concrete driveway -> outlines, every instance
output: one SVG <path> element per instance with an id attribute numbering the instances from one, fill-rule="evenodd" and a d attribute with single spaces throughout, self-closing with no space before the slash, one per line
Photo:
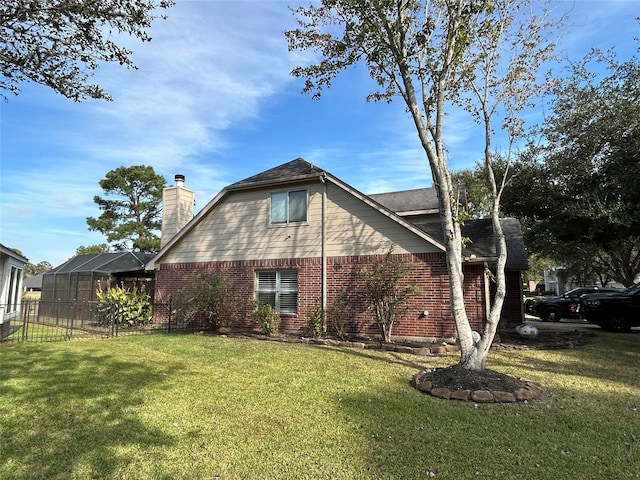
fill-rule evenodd
<path id="1" fill-rule="evenodd" d="M 600 327 L 594 324 L 591 324 L 585 321 L 563 319 L 558 322 L 543 322 L 537 317 L 525 315 L 525 322 L 535 326 L 540 331 L 576 331 L 574 330 L 583 331 L 603 331 Z M 640 327 L 635 327 L 631 331 L 640 331 Z"/>

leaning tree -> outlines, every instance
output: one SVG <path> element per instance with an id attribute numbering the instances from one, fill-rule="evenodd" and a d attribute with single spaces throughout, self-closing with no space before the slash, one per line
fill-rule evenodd
<path id="1" fill-rule="evenodd" d="M 504 182 L 497 180 L 492 168 L 491 153 L 496 117 L 511 144 L 522 134 L 521 114 L 537 94 L 539 86 L 536 75 L 542 62 L 548 59 L 554 47 L 546 35 L 553 30 L 546 6 L 535 0 L 322 0 L 319 4 L 295 9 L 299 27 L 286 32 L 290 50 L 313 49 L 322 57 L 318 63 L 295 68 L 291 74 L 305 79 L 304 92 L 313 92 L 316 99 L 341 71 L 356 64 L 364 63 L 380 88 L 367 96 L 368 100 L 391 100 L 398 96 L 404 100 L 429 163 L 438 199 L 445 242 L 450 288 L 451 307 L 461 349 L 460 365 L 471 370 L 485 369 L 486 358 L 497 329 L 505 294 L 506 243 L 499 219 L 500 196 Z M 483 157 L 491 192 L 491 214 L 498 260 L 495 267 L 496 291 L 482 334 L 472 332 L 464 303 L 463 286 L 461 227 L 464 217 L 459 209 L 447 160 L 448 154 L 445 144 L 448 124 L 446 114 L 453 108 L 461 108 L 482 126 L 484 140 Z"/>

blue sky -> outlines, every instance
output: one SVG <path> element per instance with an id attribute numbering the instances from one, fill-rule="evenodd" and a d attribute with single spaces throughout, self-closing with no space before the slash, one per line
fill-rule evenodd
<path id="1" fill-rule="evenodd" d="M 431 176 L 412 124 L 401 103 L 366 103 L 365 96 L 374 88 L 362 65 L 340 76 L 318 102 L 300 93 L 303 82 L 288 75 L 293 67 L 311 61 L 310 53 L 288 52 L 283 31 L 296 26 L 288 8 L 302 3 L 296 0 L 177 1 L 166 21 L 159 21 L 151 28 L 152 43 L 141 44 L 129 39 L 138 71 L 107 65 L 93 77 L 115 98 L 113 102 L 86 101 L 77 104 L 40 85 L 24 84 L 20 95 L 0 104 L 0 244 L 19 249 L 33 264 L 46 260 L 56 266 L 73 256 L 77 247 L 106 242 L 101 233 L 88 231 L 85 218 L 101 214 L 92 198 L 103 193 L 98 183 L 108 171 L 123 165 L 150 165 L 172 185 L 175 173 L 186 175 L 186 186 L 196 192 L 196 213 L 224 186 L 300 156 L 325 169 L 366 194 L 431 186 Z M 559 8 L 571 11 L 558 48 L 568 59 L 579 60 L 592 48 L 616 48 L 620 58 L 630 58 L 636 51 L 640 29 L 634 18 L 640 14 L 639 0 L 577 0 L 561 2 Z M 453 115 L 446 139 L 453 169 L 471 168 L 481 155 L 474 125 Z M 541 110 L 531 112 L 531 123 L 541 119 Z"/>

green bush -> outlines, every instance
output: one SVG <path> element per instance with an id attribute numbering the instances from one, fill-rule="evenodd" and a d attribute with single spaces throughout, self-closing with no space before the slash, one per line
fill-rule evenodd
<path id="1" fill-rule="evenodd" d="M 395 258 L 392 254 L 393 248 L 390 248 L 383 260 L 379 260 L 369 267 L 365 267 L 360 270 L 360 276 L 363 282 L 363 290 L 361 294 L 367 303 L 368 308 L 372 310 L 384 342 L 392 342 L 392 329 L 397 313 L 405 308 L 408 298 L 412 295 L 422 293 L 421 289 L 416 286 L 404 284 L 404 278 L 408 275 L 409 269 L 408 263 L 404 260 Z"/>
<path id="2" fill-rule="evenodd" d="M 233 286 L 229 280 L 219 271 L 204 273 L 194 279 L 190 285 L 175 294 L 172 302 L 176 312 L 176 318 L 179 323 L 187 325 L 199 320 L 204 321 L 212 328 L 216 330 L 229 324 L 231 319 L 238 311 L 239 295 L 235 294 Z"/>
<path id="3" fill-rule="evenodd" d="M 272 306 L 268 304 L 262 304 L 256 303 L 253 315 L 254 318 L 260 327 L 261 333 L 266 335 L 270 335 L 278 331 L 278 329 L 280 322 L 280 316 L 278 312 L 274 310 Z"/>
<path id="4" fill-rule="evenodd" d="M 135 288 L 131 289 L 126 289 L 120 286 L 115 287 L 110 287 L 103 291 L 99 289 L 96 293 L 97 302 L 95 308 L 95 314 L 99 324 L 104 325 L 120 324 L 129 326 L 142 325 L 146 325 L 152 322 L 153 314 L 153 307 L 150 296 L 142 289 Z"/>
<path id="5" fill-rule="evenodd" d="M 346 336 L 346 329 L 350 315 L 350 311 L 349 304 L 344 295 L 340 295 L 329 307 L 328 305 L 326 317 L 331 323 L 339 338 L 344 339 Z"/>
<path id="6" fill-rule="evenodd" d="M 306 316 L 307 326 L 309 333 L 312 337 L 317 338 L 321 336 L 326 331 L 325 320 L 325 315 L 319 300 L 312 308 L 308 310 Z"/>

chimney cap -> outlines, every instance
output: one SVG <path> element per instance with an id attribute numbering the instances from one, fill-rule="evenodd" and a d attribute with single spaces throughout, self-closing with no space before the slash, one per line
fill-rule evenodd
<path id="1" fill-rule="evenodd" d="M 181 174 L 176 174 L 175 177 L 174 176 L 176 182 L 184 182 L 185 180 L 185 175 Z"/>

